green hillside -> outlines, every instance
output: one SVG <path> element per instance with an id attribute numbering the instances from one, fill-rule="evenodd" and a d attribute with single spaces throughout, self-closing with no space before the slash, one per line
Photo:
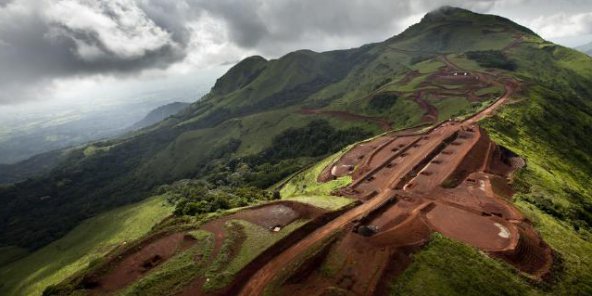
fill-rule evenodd
<path id="1" fill-rule="evenodd" d="M 472 114 L 488 105 L 503 92 L 503 86 L 475 84 L 475 89 L 462 89 L 452 81 L 434 78 L 450 61 L 468 71 L 477 70 L 501 77 L 512 77 L 521 81 L 520 91 L 496 115 L 481 122 L 495 141 L 526 159 L 528 165 L 514 175 L 515 203 L 557 253 L 559 263 L 550 282 L 533 284 L 505 263 L 490 258 L 469 247 L 436 235 L 425 250 L 416 254 L 416 261 L 391 286 L 393 295 L 483 294 L 484 288 L 504 294 L 586 295 L 592 293 L 592 190 L 588 187 L 592 176 L 592 139 L 588 136 L 592 120 L 592 59 L 584 54 L 545 41 L 528 29 L 498 16 L 484 15 L 456 8 L 444 8 L 428 14 L 420 22 L 388 40 L 352 49 L 319 53 L 307 50 L 296 51 L 275 60 L 253 57 L 242 60 L 217 81 L 210 93 L 181 112 L 155 125 L 126 137 L 93 144 L 93 153 L 84 153 L 88 147 L 75 150 L 53 170 L 42 177 L 0 188 L 0 246 L 38 251 L 2 269 L 14 266 L 19 271 L 3 289 L 10 289 L 38 281 L 35 291 L 64 278 L 31 279 L 32 270 L 47 268 L 48 248 L 72 237 L 84 224 L 75 228 L 81 221 L 109 210 L 142 200 L 157 193 L 165 193 L 177 202 L 177 214 L 209 213 L 268 200 L 271 196 L 262 190 L 287 181 L 278 194 L 286 200 L 295 200 L 333 210 L 347 205 L 350 200 L 330 197 L 331 191 L 351 181 L 346 177 L 321 185 L 315 177 L 344 147 L 379 134 L 385 130 L 432 124 L 451 118 Z M 201 180 L 179 188 L 175 181 L 189 178 Z M 26 260 L 33 260 L 37 263 L 28 269 Z M 256 233 L 255 228 L 245 224 L 246 230 Z M 134 284 L 133 289 L 154 283 Z"/>
<path id="2" fill-rule="evenodd" d="M 150 128 L 124 138 L 93 144 L 92 154 L 85 147 L 74 151 L 52 171 L 44 176 L 10 186 L 0 192 L 0 200 L 4 206 L 1 210 L 0 243 L 34 249 L 60 237 L 82 220 L 114 207 L 145 199 L 155 187 L 185 178 L 213 178 L 238 160 L 250 168 L 249 177 L 239 182 L 260 186 L 269 186 L 323 156 L 336 151 L 354 140 L 360 140 L 389 128 L 401 128 L 473 112 L 482 105 L 468 102 L 464 95 L 450 95 L 451 99 L 434 102 L 435 107 L 443 112 L 438 118 L 424 118 L 422 107 L 413 101 L 413 91 L 419 86 L 429 89 L 434 87 L 422 84 L 428 75 L 437 71 L 443 64 L 434 52 L 411 51 L 427 43 L 457 51 L 461 46 L 465 50 L 499 49 L 512 39 L 512 33 L 526 30 L 508 21 L 496 23 L 498 17 L 485 17 L 482 26 L 472 26 L 460 39 L 449 33 L 450 41 L 432 39 L 441 30 L 462 30 L 457 26 L 449 26 L 449 20 L 428 17 L 419 24 L 389 40 L 352 49 L 318 53 L 306 50 L 297 51 L 274 60 L 252 57 L 240 62 L 217 81 L 210 93 L 183 111 Z M 337 145 L 317 141 L 311 144 L 319 146 L 304 155 L 282 154 L 271 162 L 262 162 L 260 156 L 273 147 L 274 138 L 285 136 L 286 130 L 302 128 L 322 121 L 328 124 L 323 134 L 341 138 Z M 499 32 L 491 32 L 487 43 L 481 43 L 481 31 L 496 25 Z M 270 170 L 277 172 L 265 182 L 252 180 Z M 410 71 L 417 71 L 420 75 L 408 83 L 402 83 Z M 44 223 L 35 218 L 41 215 L 59 223 Z M 468 12 L 459 12 L 459 19 L 476 17 Z M 499 91 L 492 87 L 490 98 Z M 485 93 L 478 98 L 485 100 L 489 94 Z M 465 57 L 461 57 L 468 64 L 472 63 Z M 227 180 L 214 180 L 224 184 Z M 350 136 L 340 137 L 344 132 Z"/>
<path id="3" fill-rule="evenodd" d="M 172 208 L 164 202 L 163 197 L 153 197 L 139 203 L 118 208 L 87 220 L 82 223 L 62 238 L 38 250 L 26 257 L 11 264 L 0 267 L 0 295 L 40 295 L 47 286 L 58 283 L 101 258 L 111 250 L 123 247 L 126 243 L 134 241 L 150 231 L 153 226 L 172 213 Z"/>

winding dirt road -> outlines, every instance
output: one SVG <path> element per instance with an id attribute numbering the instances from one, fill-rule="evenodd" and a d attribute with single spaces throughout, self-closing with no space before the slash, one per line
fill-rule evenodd
<path id="1" fill-rule="evenodd" d="M 395 185 L 399 183 L 420 163 L 447 138 L 463 129 L 474 124 L 481 119 L 487 116 L 504 103 L 513 93 L 516 87 L 516 83 L 505 83 L 505 93 L 487 108 L 461 122 L 444 122 L 426 132 L 415 135 L 418 140 L 401 148 L 401 152 L 392 158 L 396 163 L 393 168 L 384 176 L 387 186 L 383 186 L 375 192 L 375 196 L 362 204 L 346 212 L 332 221 L 319 228 L 306 237 L 282 252 L 257 271 L 244 286 L 239 295 L 262 295 L 266 287 L 271 283 L 281 270 L 319 242 L 330 237 L 334 233 L 345 228 L 354 221 L 371 212 L 395 195 L 398 191 Z M 373 169 L 364 176 L 358 179 L 350 188 L 356 194 L 373 194 L 364 190 L 367 188 L 377 188 L 373 186 L 364 186 L 365 180 L 374 181 L 381 176 L 376 175 L 378 169 Z M 495 76 L 484 73 L 477 73 L 481 79 L 497 83 Z M 452 68 L 461 69 L 442 56 L 442 61 Z M 437 184 L 430 182 L 429 186 L 437 186 Z M 457 162 L 463 160 L 461 156 Z"/>

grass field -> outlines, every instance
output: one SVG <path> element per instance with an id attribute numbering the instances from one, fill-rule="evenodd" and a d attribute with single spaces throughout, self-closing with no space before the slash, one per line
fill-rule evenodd
<path id="1" fill-rule="evenodd" d="M 309 169 L 295 176 L 288 182 L 284 186 L 280 191 L 283 198 L 298 196 L 312 195 L 313 196 L 329 196 L 333 190 L 343 187 L 352 182 L 352 178 L 350 176 L 346 176 L 324 183 L 317 182 L 317 178 L 324 168 L 335 161 L 352 147 L 346 147 L 339 152 L 319 162 Z"/>
<path id="2" fill-rule="evenodd" d="M 105 255 L 109 251 L 125 242 L 130 242 L 144 235 L 157 223 L 172 213 L 172 207 L 163 205 L 163 199 L 159 197 L 153 197 L 142 202 L 115 209 L 85 221 L 62 238 L 33 253 L 26 257 L 0 268 L 0 295 L 40 295 L 46 286 L 58 283 L 80 270 L 88 266 L 91 262 Z"/>
<path id="3" fill-rule="evenodd" d="M 439 234 L 435 234 L 428 246 L 414 256 L 414 262 L 392 285 L 391 295 L 472 295 L 481 296 L 492 295 L 506 295 L 536 295 L 534 289 L 528 284 L 524 278 L 518 276 L 510 266 L 502 262 L 490 258 L 476 249 L 458 242 L 446 238 Z"/>
<path id="4" fill-rule="evenodd" d="M 481 122 L 493 140 L 526 159 L 527 166 L 515 174 L 513 181 L 518 192 L 514 195 L 514 204 L 530 220 L 546 242 L 556 253 L 556 263 L 552 281 L 544 284 L 531 284 L 506 263 L 489 258 L 475 249 L 437 235 L 425 249 L 416 254 L 414 262 L 393 284 L 392 295 L 592 295 L 592 237 L 589 226 L 590 189 L 588 185 L 592 172 L 586 151 L 591 145 L 589 138 L 585 136 L 585 126 L 589 126 L 591 119 L 580 113 L 585 107 L 575 108 L 576 98 L 565 99 L 549 91 L 532 88 L 526 97 L 522 97 L 519 103 L 505 106 L 493 117 Z M 570 122 L 571 129 L 563 129 L 558 123 Z"/>
<path id="5" fill-rule="evenodd" d="M 587 108 L 574 106 L 576 98 L 564 99 L 552 93 L 532 88 L 528 96 L 519 103 L 507 106 L 493 118 L 486 120 L 483 124 L 494 140 L 526 159 L 528 165 L 516 174 L 514 182 L 518 191 L 514 198 L 517 206 L 533 223 L 544 239 L 557 253 L 561 261 L 562 268 L 557 275 L 557 281 L 551 289 L 553 295 L 592 295 L 592 234 L 589 226 L 592 220 L 589 210 L 591 203 L 592 191 L 588 185 L 592 175 L 592 168 L 589 151 L 592 144 L 583 127 L 591 125 L 591 119 L 582 113 Z M 563 122 L 569 122 L 570 129 L 562 129 Z"/>
<path id="6" fill-rule="evenodd" d="M 443 99 L 434 100 L 430 103 L 438 109 L 438 120 L 442 121 L 459 116 L 465 114 L 469 111 L 471 104 L 463 97 L 447 97 Z"/>

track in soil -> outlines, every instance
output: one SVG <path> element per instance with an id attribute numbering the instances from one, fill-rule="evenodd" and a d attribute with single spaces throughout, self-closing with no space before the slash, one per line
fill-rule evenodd
<path id="1" fill-rule="evenodd" d="M 519 270 L 537 280 L 548 276 L 553 260 L 551 250 L 534 230 L 531 224 L 508 200 L 513 194 L 505 179 L 521 161 L 493 143 L 476 123 L 503 105 L 520 86 L 518 81 L 484 72 L 468 73 L 450 61 L 445 54 L 434 53 L 445 66 L 422 83 L 422 88 L 408 95 L 423 108 L 426 125 L 390 133 L 357 145 L 321 172 L 317 180 L 324 182 L 350 174 L 354 181 L 338 193 L 359 200 L 359 205 L 340 213 L 328 213 L 307 205 L 284 201 L 246 209 L 206 223 L 200 229 L 214 233 L 214 247 L 210 258 L 216 258 L 226 237 L 225 222 L 231 219 L 245 220 L 271 230 L 276 226 L 285 226 L 300 218 L 312 219 L 314 223 L 270 247 L 242 270 L 227 288 L 212 294 L 262 295 L 267 287 L 274 286 L 278 294 L 301 295 L 318 295 L 336 287 L 353 295 L 384 294 L 387 280 L 401 273 L 411 262 L 410 254 L 421 249 L 434 231 L 476 247 L 494 257 L 507 261 Z M 111 260 L 108 270 L 87 277 L 90 293 L 95 295 L 114 293 L 144 276 L 173 256 L 196 243 L 182 231 L 153 237 Z M 431 96 L 465 96 L 469 99 L 479 100 L 474 91 L 494 85 L 504 87 L 504 94 L 488 107 L 463 121 L 446 121 L 424 130 L 438 119 L 438 110 L 424 98 Z M 386 131 L 391 129 L 390 123 L 382 118 L 364 116 L 341 111 L 303 109 L 303 114 L 322 114 L 348 120 L 367 121 Z M 206 279 L 201 275 L 181 290 L 181 295 L 206 295 L 202 288 Z M 312 258 L 305 257 L 327 239 L 332 241 Z M 421 74 L 411 71 L 399 83 L 406 84 Z M 329 274 L 319 271 L 324 263 L 334 267 Z M 523 40 L 517 39 L 504 50 L 510 50 Z M 289 267 L 302 262 L 301 266 L 291 271 Z"/>
<path id="2" fill-rule="evenodd" d="M 197 241 L 185 231 L 166 233 L 158 233 L 143 240 L 139 244 L 121 252 L 111 254 L 107 261 L 105 266 L 85 276 L 82 280 L 83 288 L 91 295 L 101 295 L 114 294 L 147 275 L 168 260 L 193 246 Z M 313 220 L 317 217 L 324 215 L 326 211 L 307 204 L 290 201 L 278 201 L 244 209 L 210 221 L 198 228 L 213 234 L 214 242 L 213 248 L 207 259 L 210 264 L 219 253 L 224 242 L 228 236 L 225 225 L 229 220 L 244 220 L 262 227 L 271 233 L 275 233 L 274 228 L 278 227 L 281 229 L 299 219 Z M 181 290 L 180 295 L 206 295 L 201 289 L 206 279 L 202 277 L 198 277 Z M 242 241 L 234 245 L 235 253 L 240 249 Z"/>

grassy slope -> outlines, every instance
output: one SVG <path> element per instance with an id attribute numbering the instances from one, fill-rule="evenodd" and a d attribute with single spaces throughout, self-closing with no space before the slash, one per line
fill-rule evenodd
<path id="1" fill-rule="evenodd" d="M 528 189 L 518 193 L 514 197 L 516 206 L 530 219 L 546 241 L 558 254 L 559 268 L 556 272 L 554 282 L 548 287 L 529 285 L 525 278 L 508 271 L 513 269 L 505 263 L 490 258 L 467 246 L 438 237 L 425 249 L 418 254 L 414 263 L 393 285 L 393 294 L 449 295 L 480 295 L 488 291 L 498 291 L 508 295 L 539 294 L 562 295 L 589 295 L 592 291 L 592 239 L 589 231 L 584 228 L 576 229 L 577 221 L 565 221 L 544 211 L 549 209 L 537 207 L 541 200 L 549 200 L 558 213 L 573 211 L 592 200 L 586 180 L 592 179 L 592 175 L 589 175 L 591 163 L 567 158 L 560 150 L 568 149 L 577 156 L 577 149 L 559 134 L 554 134 L 558 141 L 550 143 L 548 137 L 552 135 L 541 125 L 532 123 L 532 112 L 540 112 L 540 106 L 551 103 L 538 93 L 518 103 L 507 106 L 495 117 L 487 120 L 484 124 L 494 140 L 499 143 L 526 158 L 528 166 L 516 175 L 515 183 L 520 184 L 529 184 Z M 573 192 L 584 198 L 584 200 L 575 200 Z M 581 139 L 587 139 L 583 133 Z M 550 106 L 547 112 L 552 112 Z M 565 117 L 571 113 L 564 113 Z"/>
<path id="2" fill-rule="evenodd" d="M 313 166 L 295 175 L 281 188 L 280 192 L 282 199 L 297 201 L 310 204 L 317 207 L 332 210 L 336 210 L 350 204 L 354 201 L 349 198 L 330 195 L 334 190 L 348 185 L 352 180 L 351 176 L 346 176 L 324 183 L 317 182 L 317 178 L 323 169 L 338 159 L 354 145 L 350 145 L 339 152 L 324 159 Z"/>
<path id="3" fill-rule="evenodd" d="M 589 98 L 591 86 L 582 81 L 589 81 L 592 73 L 592 65 L 588 57 L 563 48 L 538 42 L 521 46 L 510 53 L 519 63 L 518 75 L 530 82 L 528 91 L 513 98 L 518 102 L 505 106 L 497 115 L 482 122 L 493 140 L 527 159 L 527 167 L 516 173 L 514 181 L 519 192 L 514 196 L 515 205 L 529 218 L 548 244 L 557 252 L 557 267 L 552 283 L 540 286 L 529 284 L 523 277 L 514 275 L 510 266 L 485 256 L 473 249 L 437 236 L 425 250 L 416 255 L 414 264 L 393 284 L 393 294 L 449 295 L 487 295 L 491 293 L 513 294 L 590 295 L 592 290 L 592 243 L 590 211 L 592 202 L 592 191 L 588 185 L 592 177 L 592 141 L 587 130 L 592 124 L 592 102 Z M 544 51 L 529 50 L 528 47 L 549 48 Z"/>
<path id="4" fill-rule="evenodd" d="M 532 221 L 545 240 L 560 255 L 564 268 L 559 274 L 558 283 L 552 287 L 555 294 L 592 294 L 592 236 L 590 232 L 590 206 L 592 202 L 592 193 L 588 182 L 592 179 L 592 163 L 589 158 L 592 143 L 585 129 L 578 129 L 578 124 L 590 126 L 592 122 L 592 116 L 579 118 L 578 110 L 570 108 L 567 101 L 560 102 L 558 97 L 551 97 L 549 90 L 541 93 L 533 92 L 530 97 L 518 104 L 506 107 L 502 113 L 485 123 L 493 139 L 527 159 L 527 167 L 518 174 L 515 181 L 521 188 L 519 193 L 515 195 L 516 204 Z M 576 120 L 576 124 L 570 126 L 575 134 L 563 134 L 562 123 L 570 120 Z M 545 119 L 546 115 L 536 114 L 541 112 L 555 115 L 554 121 L 538 122 Z"/>
<path id="5" fill-rule="evenodd" d="M 0 247 L 0 267 L 5 265 L 19 258 L 21 258 L 29 254 L 29 252 L 25 249 L 20 248 L 12 246 L 8 246 L 6 247 Z"/>
<path id="6" fill-rule="evenodd" d="M 219 263 L 213 262 L 214 269 L 210 269 L 206 273 L 208 280 L 204 285 L 204 289 L 208 291 L 219 289 L 224 287 L 230 283 L 234 275 L 238 272 L 251 261 L 276 242 L 306 223 L 308 221 L 300 220 L 291 223 L 275 234 L 262 227 L 243 220 L 232 220 L 227 222 L 227 228 L 236 227 L 244 238 L 244 240 L 235 256 L 231 258 L 224 252 L 224 246 L 216 259 Z M 234 242 L 235 238 L 227 238 L 227 240 Z"/>
<path id="7" fill-rule="evenodd" d="M 476 249 L 436 234 L 428 246 L 414 256 L 414 262 L 397 280 L 392 287 L 392 295 L 478 295 L 532 295 L 533 289 L 523 278 L 517 277 L 515 272 L 506 264 L 491 259 Z"/>
<path id="8" fill-rule="evenodd" d="M 282 198 L 302 196 L 330 196 L 331 192 L 335 189 L 346 186 L 348 184 L 352 181 L 351 177 L 347 176 L 324 183 L 317 182 L 317 178 L 324 168 L 341 157 L 350 147 L 346 147 L 341 151 L 319 162 L 312 167 L 296 175 L 289 182 L 288 181 L 280 191 Z"/>
<path id="9" fill-rule="evenodd" d="M 147 233 L 153 226 L 172 213 L 172 208 L 168 206 L 163 206 L 163 200 L 157 196 L 138 203 L 115 209 L 85 221 L 61 239 L 54 242 L 24 258 L 5 266 L 0 269 L 0 295 L 40 295 L 46 286 L 58 283 L 78 271 L 86 267 L 94 260 L 100 258 L 115 247 L 119 246 L 124 242 L 132 241 Z"/>

